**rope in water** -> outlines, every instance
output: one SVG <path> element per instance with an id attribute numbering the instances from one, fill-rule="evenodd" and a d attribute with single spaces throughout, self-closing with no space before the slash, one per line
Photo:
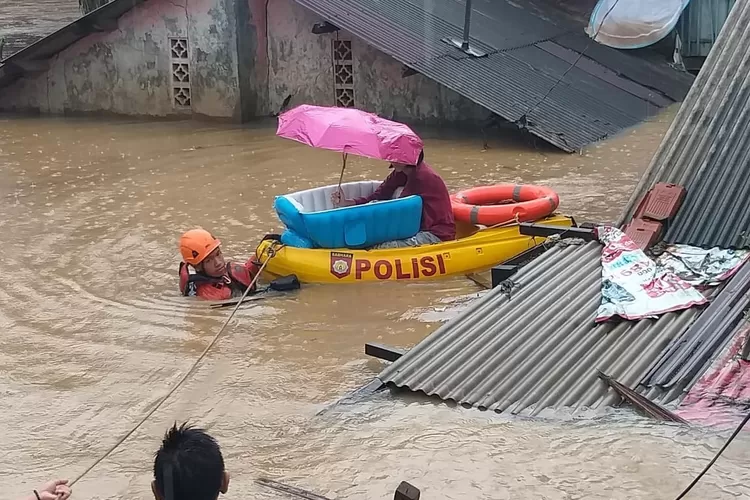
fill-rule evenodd
<path id="1" fill-rule="evenodd" d="M 105 453 L 70 483 L 70 487 L 74 485 L 104 460 L 122 444 L 152 416 L 162 405 L 194 372 L 197 367 L 216 343 L 241 305 L 249 292 L 254 286 L 268 263 L 276 254 L 276 250 L 272 246 L 268 248 L 268 255 L 265 261 L 237 304 L 223 324 L 219 331 L 185 374 L 149 412 L 128 432 L 121 438 Z"/>
<path id="2" fill-rule="evenodd" d="M 675 500 L 681 500 L 699 481 L 712 466 L 738 434 L 750 419 L 750 413 L 748 413 L 724 445 L 702 471 L 680 495 Z"/>

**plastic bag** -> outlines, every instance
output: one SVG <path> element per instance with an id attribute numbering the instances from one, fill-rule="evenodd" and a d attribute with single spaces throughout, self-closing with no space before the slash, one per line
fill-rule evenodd
<path id="1" fill-rule="evenodd" d="M 708 250 L 686 245 L 675 244 L 666 246 L 656 260 L 658 266 L 669 270 L 694 286 L 699 288 L 717 285 L 733 276 L 750 256 L 750 251 L 744 250 L 723 249 L 716 247 Z"/>

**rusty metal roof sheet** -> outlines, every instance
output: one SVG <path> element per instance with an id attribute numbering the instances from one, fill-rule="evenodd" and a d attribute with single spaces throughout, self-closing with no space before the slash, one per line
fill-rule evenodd
<path id="1" fill-rule="evenodd" d="M 7 86 L 27 72 L 33 72 L 43 70 L 45 61 L 79 40 L 92 33 L 113 30 L 117 28 L 116 21 L 120 16 L 147 0 L 113 0 L 108 3 L 21 50 L 0 61 L 0 88 Z"/>
<path id="2" fill-rule="evenodd" d="M 414 0 L 295 0 L 300 4 L 415 70 L 564 150 L 570 152 L 636 124 L 685 96 L 693 80 L 691 75 L 674 70 L 665 63 L 659 64 L 602 46 L 590 40 L 580 26 L 550 6 L 525 1 L 522 6 L 509 0 L 474 1 L 471 23 L 471 45 L 487 53 L 486 57 L 474 58 L 441 40 L 462 37 L 465 6 L 454 0 L 435 0 L 425 3 Z"/>
<path id="3" fill-rule="evenodd" d="M 727 404 L 734 405 L 734 410 L 740 410 L 743 414 L 746 407 L 750 402 L 750 363 L 740 361 L 746 341 L 750 332 L 750 325 L 746 322 L 741 322 L 734 330 L 731 337 L 719 354 L 707 367 L 700 379 L 693 385 L 679 406 L 680 413 L 690 415 L 691 420 L 704 421 L 710 424 L 726 420 L 726 415 L 732 411 Z"/>
<path id="4" fill-rule="evenodd" d="M 600 262 L 601 244 L 592 242 L 585 245 L 551 249 L 513 276 L 515 287 L 509 299 L 498 286 L 384 370 L 378 377 L 382 382 L 482 409 L 535 415 L 547 408 L 591 408 L 616 403 L 620 400 L 598 376 L 598 369 L 631 388 L 635 388 L 671 341 L 683 334 L 700 313 L 698 308 L 662 315 L 656 320 L 628 321 L 596 325 L 593 320 L 600 301 L 601 266 Z"/>
<path id="5" fill-rule="evenodd" d="M 657 182 L 669 182 L 683 185 L 688 191 L 682 207 L 667 231 L 665 240 L 705 247 L 747 247 L 750 243 L 750 148 L 750 36 L 750 2 L 737 2 L 731 12 L 701 71 L 647 170 L 633 194 L 621 220 L 631 217 L 643 195 Z"/>

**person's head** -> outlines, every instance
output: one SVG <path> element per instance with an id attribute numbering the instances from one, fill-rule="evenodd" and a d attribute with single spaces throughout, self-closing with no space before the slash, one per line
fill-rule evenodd
<path id="1" fill-rule="evenodd" d="M 152 490 L 156 500 L 216 500 L 220 493 L 225 494 L 228 490 L 230 475 L 225 471 L 223 458 L 218 443 L 202 429 L 192 427 L 185 423 L 178 428 L 176 423 L 166 433 L 154 460 L 154 479 L 152 483 Z"/>
<path id="2" fill-rule="evenodd" d="M 183 234 L 180 240 L 179 247 L 184 261 L 196 268 L 197 271 L 212 277 L 219 277 L 223 275 L 225 271 L 226 265 L 220 246 L 222 243 L 206 230 L 200 229 L 192 229 Z"/>
<path id="3" fill-rule="evenodd" d="M 400 172 L 404 172 L 407 176 L 411 174 L 416 168 L 419 165 L 424 161 L 424 152 L 423 149 L 420 153 L 417 163 L 415 165 L 411 165 L 400 163 L 391 163 L 391 165 L 395 171 Z"/>

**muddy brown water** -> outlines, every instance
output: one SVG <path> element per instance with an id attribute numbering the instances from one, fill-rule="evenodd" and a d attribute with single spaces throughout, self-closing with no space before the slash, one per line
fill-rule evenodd
<path id="1" fill-rule="evenodd" d="M 0 483 L 3 498 L 15 498 L 50 476 L 76 477 L 142 418 L 191 365 L 230 313 L 178 296 L 176 275 L 178 234 L 195 224 L 210 228 L 221 238 L 228 256 L 246 258 L 262 235 L 280 228 L 271 206 L 274 195 L 338 181 L 339 156 L 275 138 L 272 125 L 237 127 L 186 122 L 164 123 L 73 119 L 0 117 L 0 260 L 5 278 L 0 284 L 0 448 Z M 153 455 L 168 424 L 186 419 L 207 427 L 220 441 L 232 479 L 228 498 L 278 498 L 253 483 L 264 475 L 335 498 L 386 499 L 402 479 L 421 487 L 424 499 L 512 499 L 674 498 L 721 445 L 729 432 L 656 424 L 623 410 L 605 412 L 595 418 L 561 415 L 538 421 L 448 406 L 432 400 L 386 392 L 318 414 L 342 396 L 371 380 L 384 365 L 363 355 L 363 344 L 370 340 L 409 348 L 451 316 L 451 309 L 477 295 L 477 286 L 465 278 L 418 284 L 309 285 L 297 293 L 243 308 L 197 372 L 142 428 L 75 486 L 75 499 L 149 499 Z M 543 182 L 559 191 L 563 210 L 582 221 L 615 219 L 669 124 L 672 112 L 576 155 L 532 149 L 515 141 L 493 141 L 485 152 L 479 139 L 425 130 L 428 161 L 443 175 L 451 190 L 492 182 Z M 748 437 L 741 436 L 701 483 L 691 498 L 729 498 L 748 494 Z M 344 180 L 384 177 L 388 170 L 380 162 L 351 160 Z"/>
<path id="2" fill-rule="evenodd" d="M 0 39 L 5 41 L 4 49 L 0 55 L 0 60 L 7 58 L 31 44 L 69 24 L 81 16 L 77 0 L 0 0 Z"/>

